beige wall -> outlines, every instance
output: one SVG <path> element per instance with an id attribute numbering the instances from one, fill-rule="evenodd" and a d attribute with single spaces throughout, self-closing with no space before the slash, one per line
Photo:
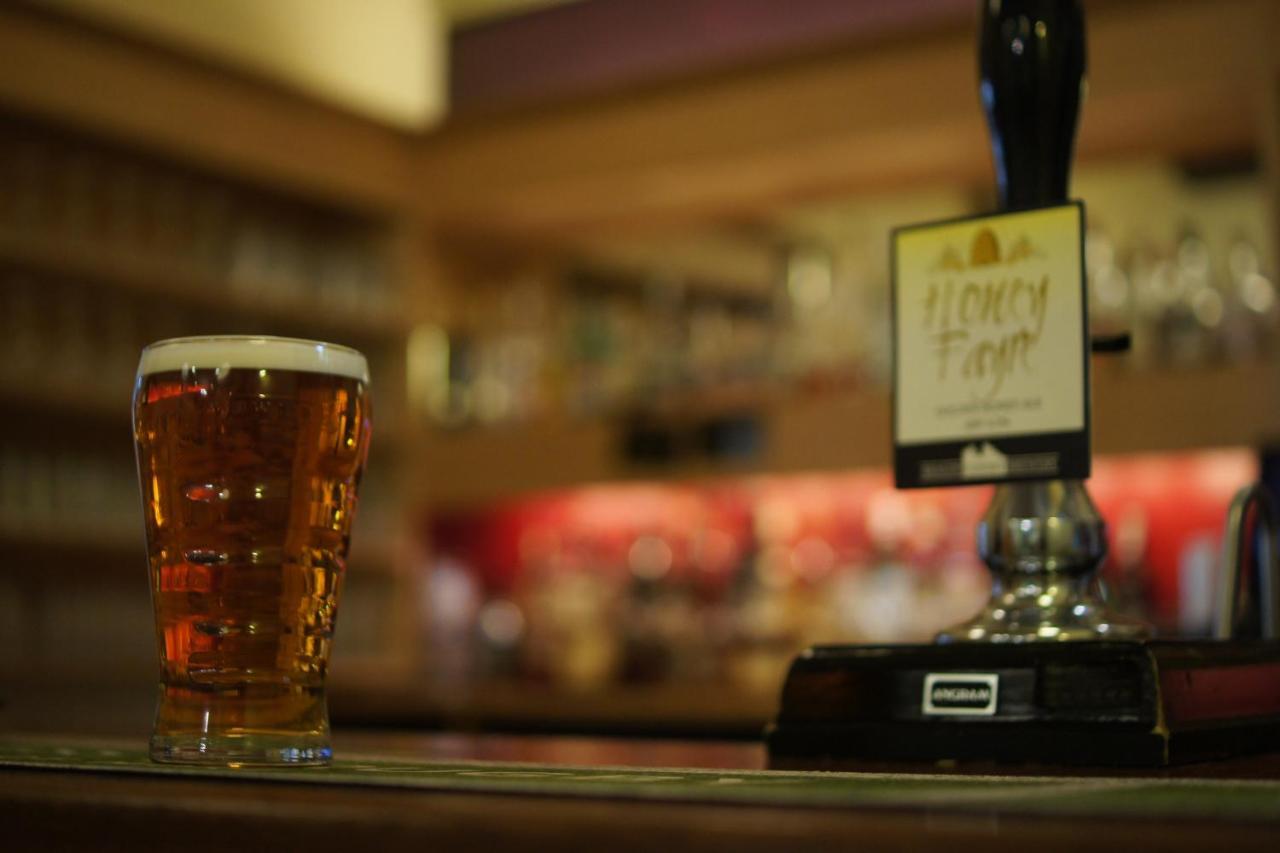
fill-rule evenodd
<path id="1" fill-rule="evenodd" d="M 44 0 L 47 4 L 66 8 L 87 18 L 245 68 L 383 122 L 406 128 L 424 128 L 438 121 L 446 109 L 445 23 L 437 0 L 164 0 L 158 3 L 135 0 Z"/>

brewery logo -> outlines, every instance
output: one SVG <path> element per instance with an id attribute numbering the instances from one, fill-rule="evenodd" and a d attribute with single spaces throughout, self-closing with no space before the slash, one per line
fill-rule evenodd
<path id="1" fill-rule="evenodd" d="M 981 446 L 970 444 L 963 448 L 960 459 L 962 477 L 968 479 L 1002 477 L 1009 473 L 1009 458 L 989 442 L 982 442 Z"/>
<path id="2" fill-rule="evenodd" d="M 999 677 L 995 674 L 961 673 L 932 673 L 925 675 L 922 708 L 924 715 L 955 715 L 994 716 L 997 707 Z"/>

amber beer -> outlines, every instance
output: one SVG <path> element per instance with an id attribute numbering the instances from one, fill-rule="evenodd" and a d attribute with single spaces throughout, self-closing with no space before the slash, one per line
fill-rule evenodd
<path id="1" fill-rule="evenodd" d="M 178 338 L 153 344 L 143 351 L 134 394 L 134 426 L 162 673 L 150 755 L 157 761 L 232 764 L 311 764 L 327 762 L 331 756 L 324 683 L 359 483 L 367 454 L 371 426 L 366 361 L 357 351 L 329 344 L 269 337 Z"/>

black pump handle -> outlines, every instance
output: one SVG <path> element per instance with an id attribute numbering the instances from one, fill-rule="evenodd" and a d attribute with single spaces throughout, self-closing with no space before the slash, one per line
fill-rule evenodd
<path id="1" fill-rule="evenodd" d="M 991 134 L 1001 206 L 1007 210 L 1049 205 L 1066 200 L 1086 64 L 1084 18 L 1081 0 L 980 0 L 981 31 L 979 56 L 980 91 Z"/>

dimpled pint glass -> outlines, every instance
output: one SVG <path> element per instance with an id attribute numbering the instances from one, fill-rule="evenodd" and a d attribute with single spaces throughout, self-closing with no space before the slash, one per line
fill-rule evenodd
<path id="1" fill-rule="evenodd" d="M 133 420 L 162 674 L 150 753 L 154 761 L 254 765 L 324 764 L 331 758 L 324 682 L 358 488 L 367 454 L 371 428 L 366 360 L 359 352 L 331 344 L 272 337 L 224 336 L 174 339 L 152 344 L 142 352 L 134 393 Z"/>

